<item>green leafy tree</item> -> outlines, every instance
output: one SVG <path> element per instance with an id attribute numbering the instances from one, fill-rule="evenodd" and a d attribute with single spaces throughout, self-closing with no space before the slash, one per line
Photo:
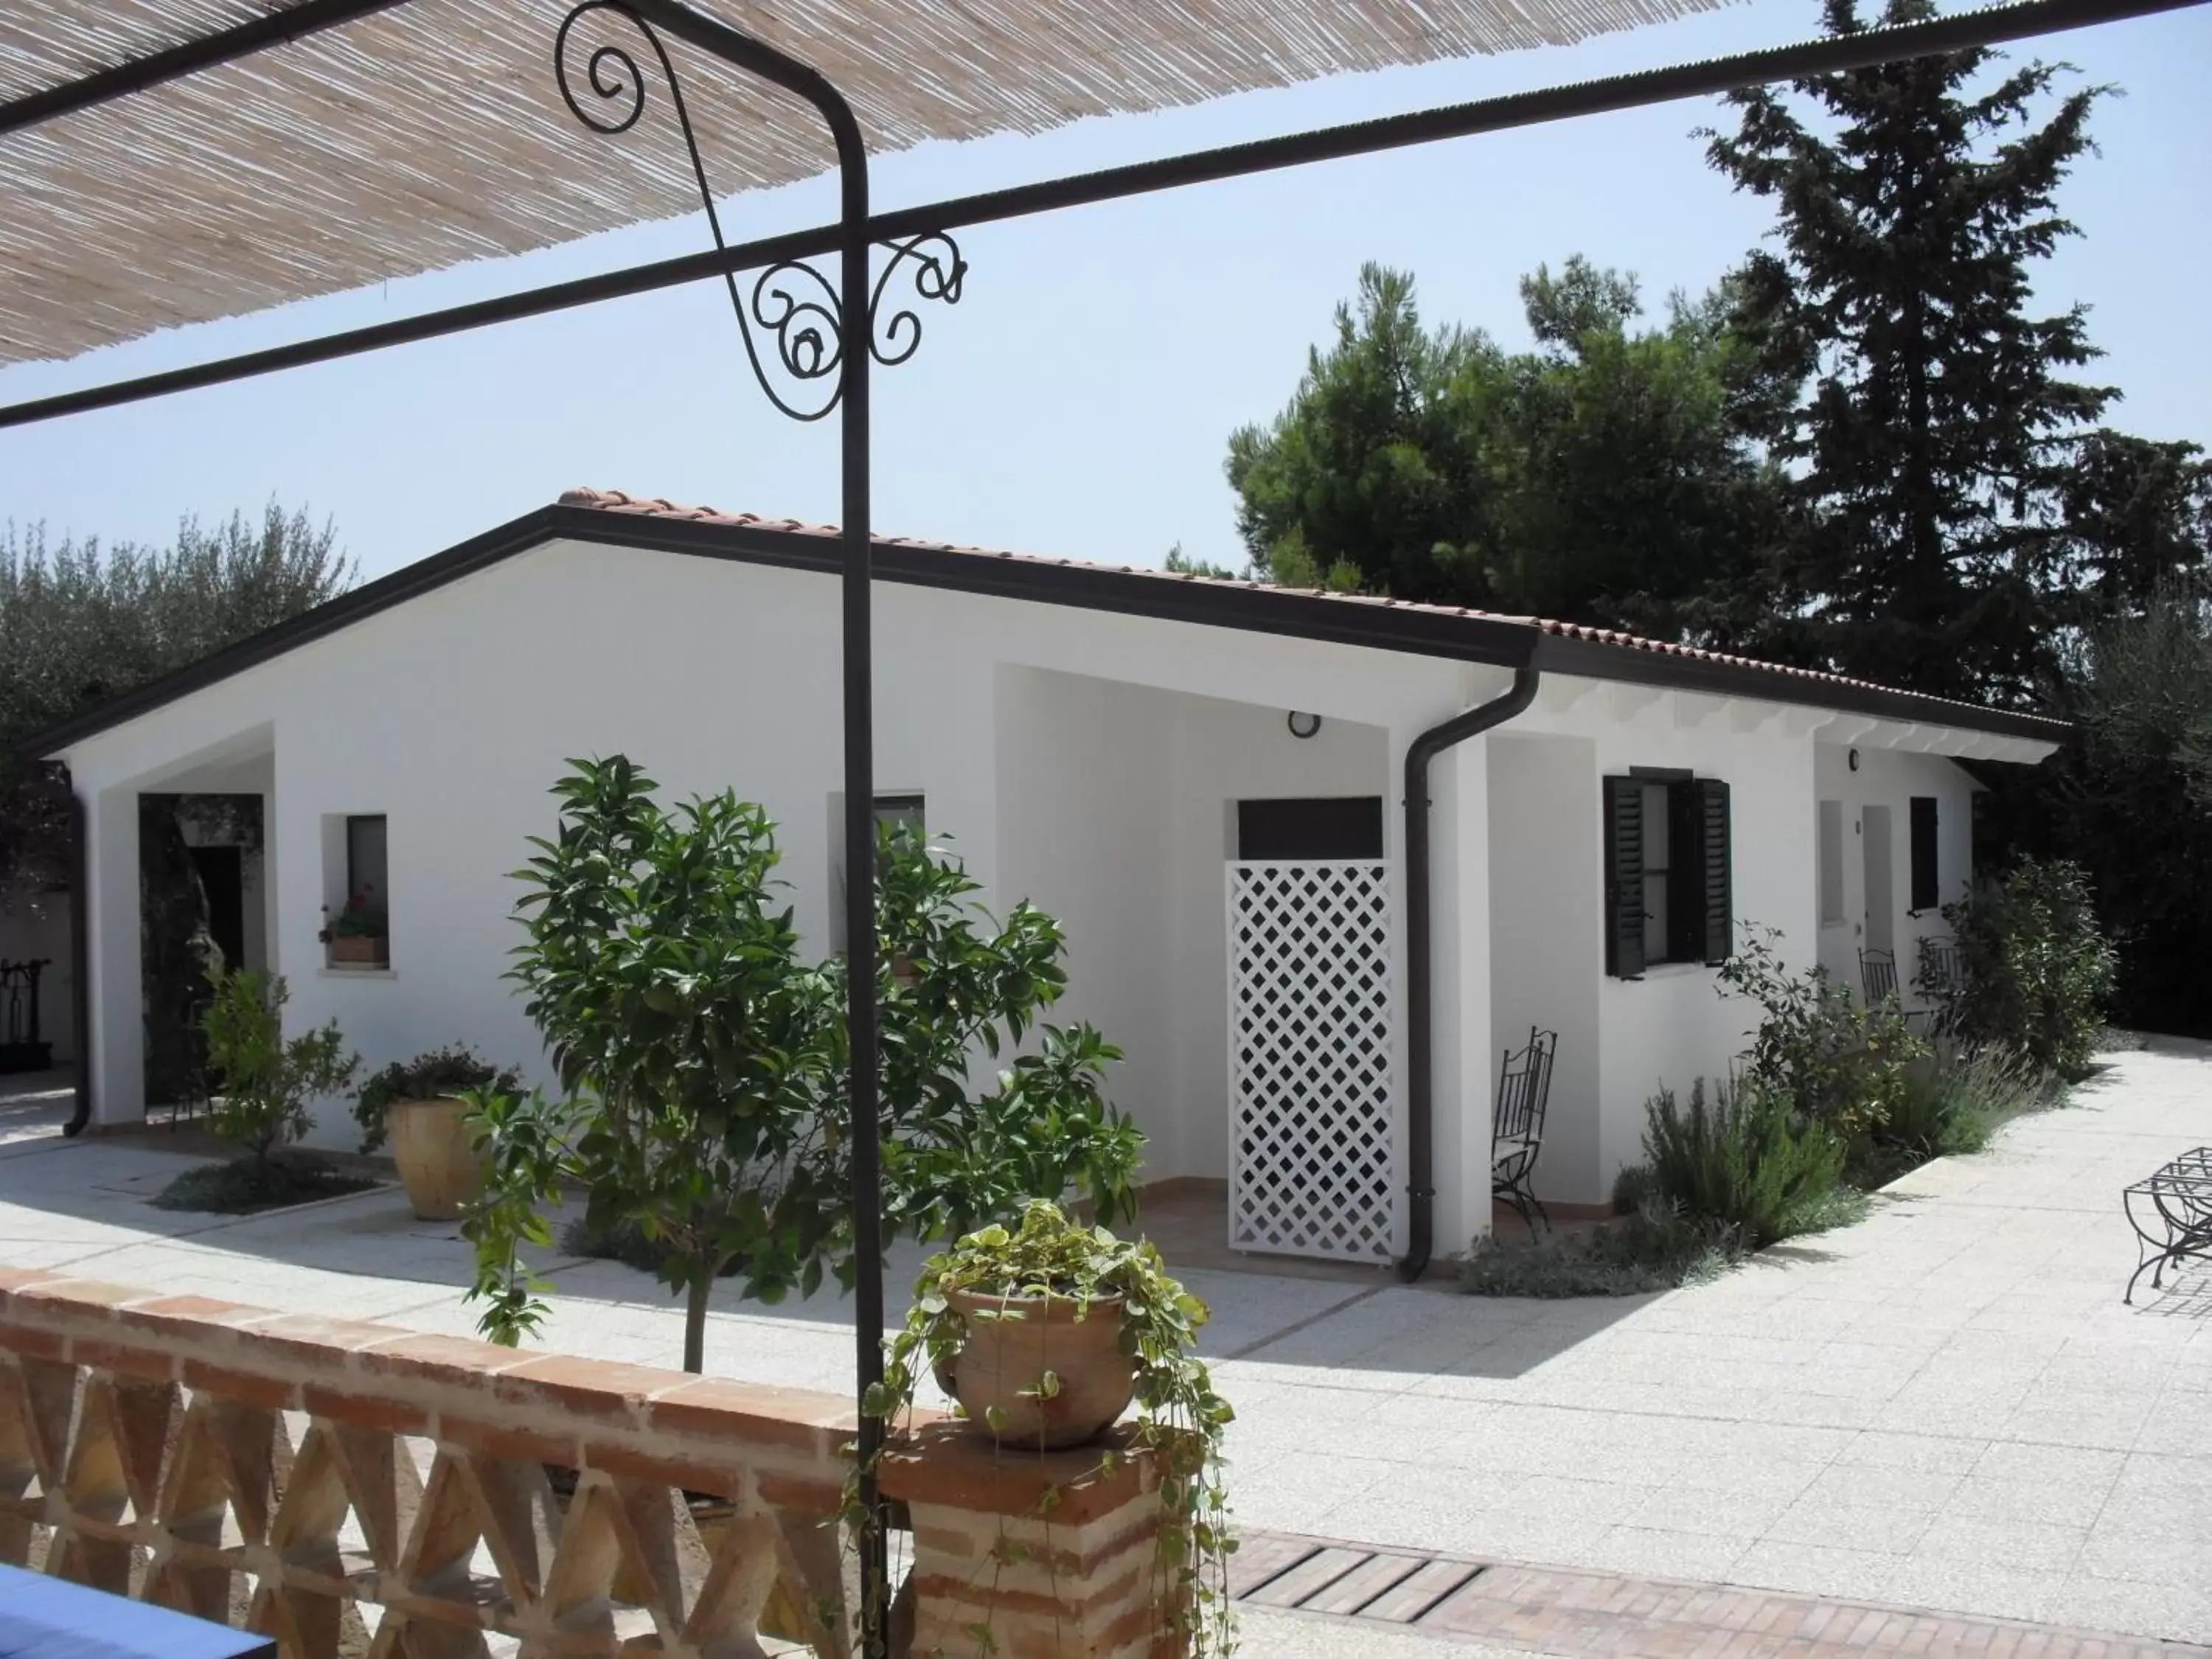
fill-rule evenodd
<path id="1" fill-rule="evenodd" d="M 818 1191 L 820 1138 L 835 1128 L 821 1109 L 833 1060 L 831 988 L 823 975 L 800 963 L 791 909 L 771 874 L 779 859 L 765 814 L 726 792 L 664 811 L 653 798 L 653 782 L 622 757 L 577 763 L 552 791 L 562 805 L 558 830 L 518 874 L 526 936 L 511 973 L 550 1048 L 564 1097 L 511 1098 L 485 1118 L 492 1177 L 467 1226 L 477 1249 L 487 1330 L 510 1337 L 533 1323 L 538 1310 L 517 1265 L 520 1245 L 547 1240 L 541 1207 L 567 1179 L 586 1193 L 586 1226 L 611 1234 L 628 1223 L 664 1249 L 662 1277 L 686 1298 L 684 1367 L 701 1370 L 706 1312 L 714 1280 L 726 1265 L 741 1261 L 748 1292 L 769 1303 L 819 1283 L 835 1195 Z"/>
<path id="2" fill-rule="evenodd" d="M 214 993 L 202 1017 L 209 1060 L 222 1082 L 210 1114 L 215 1132 L 244 1148 L 257 1168 L 264 1170 L 277 1151 L 303 1136 L 310 1125 L 309 1105 L 314 1099 L 338 1094 L 350 1081 L 359 1057 L 349 1052 L 335 1020 L 289 1040 L 283 1036 L 282 1013 L 290 994 L 284 979 L 259 970 L 217 970 L 210 975 Z"/>
<path id="3" fill-rule="evenodd" d="M 353 584 L 356 566 L 335 549 L 334 530 L 270 502 L 257 523 L 239 514 L 210 531 L 187 518 L 167 549 L 65 538 L 51 543 L 43 526 L 0 530 L 0 890 L 15 877 L 58 884 L 67 874 L 67 797 L 16 753 L 21 742 L 97 703 L 334 598 Z"/>
<path id="4" fill-rule="evenodd" d="M 1576 258 L 1524 277 L 1520 293 L 1535 349 L 1509 354 L 1478 331 L 1421 325 L 1410 276 L 1367 265 L 1354 303 L 1339 308 L 1334 343 L 1314 353 L 1292 401 L 1271 424 L 1233 434 L 1227 469 L 1255 574 L 1284 584 L 1354 588 L 1414 599 L 1520 611 L 1730 645 L 1758 615 L 1774 546 L 1784 532 L 1778 477 L 1756 439 L 1790 392 L 1765 354 L 1735 332 L 1733 296 L 1674 297 L 1659 327 L 1637 329 L 1643 306 L 1634 278 Z"/>
<path id="5" fill-rule="evenodd" d="M 2139 1029 L 2212 1036 L 2212 987 L 2203 966 L 2212 933 L 2212 585 L 2202 578 L 2170 583 L 2139 610 L 2092 623 L 2065 649 L 2058 708 L 2077 725 L 2078 738 L 2032 775 L 1999 779 L 2002 818 L 2017 851 L 2069 859 L 2087 871 L 2100 919 L 2119 955 L 2112 1000 L 2117 1018 Z"/>
<path id="6" fill-rule="evenodd" d="M 490 1174 L 464 1229 L 476 1247 L 483 1330 L 511 1343 L 538 1327 L 545 1311 L 522 1252 L 551 1243 L 547 1212 L 570 1186 L 586 1192 L 586 1229 L 607 1237 L 634 1230 L 656 1248 L 663 1279 L 686 1297 L 684 1368 L 701 1370 L 708 1298 L 726 1267 L 761 1301 L 814 1292 L 829 1272 L 849 1285 L 853 1272 L 844 958 L 805 963 L 775 867 L 773 824 L 729 792 L 663 809 L 652 781 L 621 756 L 580 762 L 556 786 L 561 826 L 519 875 L 527 935 L 512 974 L 550 1047 L 563 1087 L 559 1097 L 485 1091 L 475 1098 Z M 915 838 L 885 836 L 878 892 L 881 1106 L 886 1233 L 945 1237 L 1080 1185 L 1104 1222 L 1127 1212 L 1142 1136 L 1102 1097 L 1103 1070 L 1119 1054 L 1089 1027 L 1040 1027 L 1037 1015 L 1064 988 L 1064 940 L 1052 919 L 1024 903 L 995 926 L 971 902 L 975 884 Z M 977 1055 L 1010 1061 L 987 1086 L 974 1078 Z M 1040 1052 L 1012 1054 L 1034 1033 Z"/>
<path id="7" fill-rule="evenodd" d="M 1360 269 L 1356 300 L 1337 308 L 1333 346 L 1310 352 L 1308 369 L 1288 406 L 1267 426 L 1240 428 L 1230 440 L 1226 476 L 1239 496 L 1238 524 L 1257 575 L 1285 586 L 1360 588 L 1419 601 L 1487 604 L 1491 594 L 1481 563 L 1480 469 L 1462 440 L 1453 387 L 1473 361 L 1496 352 L 1483 337 L 1453 326 L 1431 331 L 1420 321 L 1412 276 L 1370 263 Z"/>
<path id="8" fill-rule="evenodd" d="M 1942 913 L 1960 945 L 1963 970 L 1950 994 L 1945 1024 L 1967 1041 L 1998 1045 L 2037 1069 L 2073 1080 L 2087 1073 L 2116 968 L 2116 957 L 2098 924 L 2085 872 L 2071 863 L 2027 859 L 2001 879 L 1986 881 Z"/>
<path id="9" fill-rule="evenodd" d="M 2084 436 L 2115 394 L 2069 376 L 2094 358 L 2081 306 L 2045 316 L 2031 312 L 2034 268 L 2076 229 L 2057 210 L 2057 189 L 2089 143 L 2088 118 L 2102 87 L 2057 92 L 2065 66 L 2033 62 L 1987 81 L 1998 53 L 1978 50 L 1911 59 L 1733 95 L 1735 130 L 1710 134 L 1709 160 L 1739 187 L 1774 203 L 1778 248 L 1753 254 L 1740 279 L 1745 329 L 1784 376 L 1809 371 L 1810 394 L 1777 423 L 1774 450 L 1802 477 L 1804 529 L 1768 648 L 1881 681 L 1947 695 L 2026 703 L 2048 677 L 2051 596 L 2072 586 L 2063 493 Z M 1855 0 L 1825 0 L 1828 32 L 1844 36 L 1869 27 Z M 1932 0 L 1885 0 L 1881 24 L 1917 22 L 1937 15 Z"/>

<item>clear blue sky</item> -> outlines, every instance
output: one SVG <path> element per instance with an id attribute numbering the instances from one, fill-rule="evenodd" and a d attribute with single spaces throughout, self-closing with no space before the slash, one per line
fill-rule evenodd
<path id="1" fill-rule="evenodd" d="M 1279 409 L 1367 258 L 1413 270 L 1426 314 L 1522 339 L 1516 275 L 1577 252 L 1640 274 L 1648 298 L 1709 283 L 1768 228 L 1759 204 L 1731 195 L 1689 134 L 1716 106 L 1680 105 L 1487 137 L 981 228 L 962 237 L 972 268 L 962 306 L 931 311 L 919 357 L 878 377 L 876 523 L 887 532 L 1125 562 L 1158 563 L 1170 544 L 1225 562 L 1240 556 L 1220 462 L 1230 430 Z M 329 515 L 368 575 L 418 559 L 583 483 L 808 520 L 838 516 L 834 424 L 799 428 L 775 414 L 753 387 L 721 290 L 705 285 L 0 435 L 0 517 L 106 538 L 166 538 L 182 513 L 215 516 L 276 496 Z M 2114 423 L 2147 435 L 2212 441 L 2212 338 L 2203 295 L 2212 258 L 2212 8 L 2058 36 L 2039 48 L 2124 89 L 2094 120 L 2101 155 L 2085 159 L 2062 200 L 2085 233 L 2045 270 L 2045 302 L 2087 301 L 2103 377 L 2126 392 Z M 1810 0 L 1757 0 L 1709 15 L 1563 49 L 1351 78 L 1164 114 L 1091 122 L 1048 136 L 937 146 L 878 162 L 876 201 L 896 206 L 1246 138 L 1795 40 L 1817 30 Z M 155 338 L 70 362 L 0 370 L 0 400 L 13 401 L 701 246 L 706 230 L 695 218 Z M 830 217 L 830 191 L 821 182 L 739 198 L 727 218 L 738 238 Z"/>

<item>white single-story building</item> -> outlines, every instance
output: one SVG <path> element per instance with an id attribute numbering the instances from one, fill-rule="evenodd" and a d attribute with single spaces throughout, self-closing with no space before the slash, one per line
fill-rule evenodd
<path id="1" fill-rule="evenodd" d="M 1072 986 L 1060 1014 L 1091 1020 L 1128 1053 L 1110 1091 L 1150 1134 L 1146 1178 L 1226 1182 L 1236 1246 L 1377 1259 L 1460 1249 L 1491 1224 L 1492 1111 L 1502 1054 L 1540 1027 L 1559 1034 L 1536 1193 L 1567 1205 L 1601 1203 L 1638 1150 L 1646 1097 L 1723 1070 L 1753 1022 L 1748 1006 L 1717 994 L 1715 965 L 1750 924 L 1779 928 L 1785 957 L 1858 985 L 1861 950 L 1891 949 L 1909 983 L 1913 942 L 1968 883 L 1973 781 L 1958 761 L 2040 762 L 2067 734 L 2063 724 L 1566 624 L 884 538 L 876 557 L 878 799 L 947 838 L 996 904 L 1030 896 L 1066 925 Z M 835 950 L 841 793 L 837 541 L 822 528 L 582 490 L 100 708 L 41 740 L 83 806 L 90 1115 L 105 1125 L 143 1115 L 138 795 L 258 793 L 265 808 L 256 957 L 288 977 L 298 1025 L 333 1018 L 372 1064 L 463 1038 L 499 1060 L 538 1061 L 539 1043 L 506 981 L 515 869 L 556 817 L 549 787 L 570 757 L 628 753 L 676 797 L 729 787 L 775 817 L 800 925 L 814 949 Z M 387 964 L 335 965 L 318 937 L 326 912 L 368 882 L 389 909 Z M 343 1145 L 351 1124 L 331 1102 L 317 1138 Z"/>

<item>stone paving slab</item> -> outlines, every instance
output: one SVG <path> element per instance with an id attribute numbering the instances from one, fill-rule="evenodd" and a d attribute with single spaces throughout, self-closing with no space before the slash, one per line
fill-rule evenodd
<path id="1" fill-rule="evenodd" d="M 1700 1581 L 2172 1640 L 2212 1641 L 2212 1272 L 2193 1271 L 2126 1308 L 2119 1295 L 2136 1256 L 2118 1199 L 2125 1182 L 2212 1135 L 2212 1057 L 2179 1044 L 2116 1056 L 2068 1108 L 2014 1124 L 1986 1154 L 1929 1164 L 1888 1191 L 1861 1226 L 1775 1249 L 1723 1279 L 1661 1296 L 1556 1303 L 1464 1298 L 1439 1285 L 1379 1287 L 1200 1270 L 1188 1278 L 1217 1312 L 1206 1346 L 1240 1416 L 1231 1437 L 1232 1496 L 1245 1526 L 1631 1577 Z M 154 1211 L 139 1194 L 191 1158 L 145 1143 L 45 1140 L 0 1157 L 0 1259 L 295 1310 L 334 1310 L 431 1331 L 470 1332 L 468 1251 L 453 1228 L 415 1222 L 390 1188 L 242 1220 Z M 708 1369 L 754 1381 L 842 1391 L 851 1379 L 850 1303 L 831 1291 L 769 1310 L 724 1295 L 708 1325 Z M 653 1280 L 615 1263 L 555 1258 L 549 1347 L 665 1364 L 680 1351 L 680 1314 Z M 910 1247 L 893 1256 L 894 1313 L 919 1264 Z"/>

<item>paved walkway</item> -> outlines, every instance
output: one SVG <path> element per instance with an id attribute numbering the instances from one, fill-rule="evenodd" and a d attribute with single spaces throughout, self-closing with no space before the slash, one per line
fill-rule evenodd
<path id="1" fill-rule="evenodd" d="M 1232 1443 L 1237 1512 L 1248 1527 L 1616 1576 L 1711 1583 L 2172 1640 L 2212 1642 L 2212 1273 L 2192 1273 L 2127 1309 L 2118 1296 L 2136 1257 L 2118 1200 L 2124 1183 L 2212 1135 L 2212 1056 L 2174 1043 L 2114 1057 L 2068 1109 L 2014 1124 L 1988 1154 L 1929 1165 L 1882 1196 L 1862 1225 L 1773 1252 L 1718 1282 L 1656 1297 L 1549 1304 L 1463 1298 L 1438 1287 L 1397 1288 L 1201 1271 L 1189 1279 L 1218 1313 L 1209 1344 L 1241 1419 Z M 465 1252 L 450 1228 L 416 1223 L 391 1191 L 239 1222 L 155 1211 L 143 1202 L 185 1160 L 151 1141 L 0 1144 L 0 1261 L 441 1330 L 466 1331 Z M 847 1305 L 827 1295 L 795 1308 L 717 1312 L 708 1340 L 709 1369 L 757 1380 L 842 1390 L 851 1376 Z M 562 1262 L 549 1346 L 665 1365 L 678 1352 L 678 1316 L 650 1280 L 611 1262 Z M 1343 1630 L 1300 1613 L 1263 1613 L 1255 1653 L 1329 1652 Z M 1431 1638 L 1378 1635 L 1362 1652 L 1418 1651 Z"/>

